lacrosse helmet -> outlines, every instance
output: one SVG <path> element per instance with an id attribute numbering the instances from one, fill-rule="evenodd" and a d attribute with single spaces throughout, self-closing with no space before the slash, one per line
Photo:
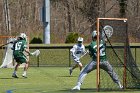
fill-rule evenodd
<path id="1" fill-rule="evenodd" d="M 97 36 L 97 31 L 95 29 L 92 33 L 92 36 L 93 38 Z"/>
<path id="2" fill-rule="evenodd" d="M 20 33 L 19 37 L 23 39 L 26 39 L 27 37 L 25 33 Z"/>
<path id="3" fill-rule="evenodd" d="M 81 37 L 78 38 L 78 43 L 83 43 L 83 38 Z"/>

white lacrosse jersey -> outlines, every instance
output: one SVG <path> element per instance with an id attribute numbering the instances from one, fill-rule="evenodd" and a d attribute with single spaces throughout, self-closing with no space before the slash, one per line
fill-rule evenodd
<path id="1" fill-rule="evenodd" d="M 81 45 L 75 44 L 71 50 L 70 50 L 73 54 L 73 56 L 75 56 L 79 58 L 85 53 L 85 47 L 82 43 Z"/>

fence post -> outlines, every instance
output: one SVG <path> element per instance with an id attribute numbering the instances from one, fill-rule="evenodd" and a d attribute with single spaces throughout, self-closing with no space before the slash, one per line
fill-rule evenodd
<path id="1" fill-rule="evenodd" d="M 39 67 L 39 56 L 37 56 L 37 67 Z"/>
<path id="2" fill-rule="evenodd" d="M 70 48 L 69 49 L 69 68 L 71 65 L 71 59 Z"/>
<path id="3" fill-rule="evenodd" d="M 135 61 L 137 64 L 137 58 L 136 55 L 137 57 L 137 52 L 135 47 Z"/>

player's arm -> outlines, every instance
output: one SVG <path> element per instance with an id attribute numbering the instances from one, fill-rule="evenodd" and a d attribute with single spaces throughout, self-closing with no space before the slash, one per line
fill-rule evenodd
<path id="1" fill-rule="evenodd" d="M 75 44 L 72 49 L 70 51 L 72 56 L 74 60 L 79 60 L 79 59 L 75 54 L 77 48 Z"/>
<path id="2" fill-rule="evenodd" d="M 82 45 L 83 50 L 81 54 L 84 55 L 86 52 L 84 44 L 83 47 Z"/>
<path id="3" fill-rule="evenodd" d="M 24 45 L 24 50 L 29 56 L 32 55 L 32 54 L 27 47 L 27 44 Z"/>
<path id="4" fill-rule="evenodd" d="M 32 55 L 28 49 L 26 47 L 24 51 L 27 53 L 29 54 L 27 55 Z"/>
<path id="5" fill-rule="evenodd" d="M 84 56 L 88 54 L 89 52 L 89 50 L 87 50 L 86 51 L 85 46 L 83 46 L 82 56 Z"/>
<path id="6" fill-rule="evenodd" d="M 12 43 L 13 44 L 17 42 L 19 40 L 14 40 L 9 42 L 10 43 Z"/>
<path id="7" fill-rule="evenodd" d="M 14 45 L 10 48 L 13 50 L 15 49 L 15 45 L 18 41 L 18 39 L 15 39 L 15 40 L 8 42 Z"/>
<path id="8" fill-rule="evenodd" d="M 20 38 L 18 37 L 16 38 L 13 39 L 15 40 L 8 42 L 13 44 L 17 43 Z"/>
<path id="9" fill-rule="evenodd" d="M 73 47 L 74 48 L 70 49 L 71 54 L 74 59 L 76 57 L 75 52 L 75 48 Z"/>
<path id="10" fill-rule="evenodd" d="M 88 53 L 90 56 L 91 58 L 93 56 L 91 52 L 92 50 L 92 48 L 89 44 L 88 49 Z"/>

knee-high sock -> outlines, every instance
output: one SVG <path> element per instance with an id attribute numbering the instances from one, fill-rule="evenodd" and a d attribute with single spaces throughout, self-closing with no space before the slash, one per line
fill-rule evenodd
<path id="1" fill-rule="evenodd" d="M 83 82 L 87 74 L 88 73 L 81 73 L 78 79 L 77 85 L 79 85 L 80 86 Z"/>

